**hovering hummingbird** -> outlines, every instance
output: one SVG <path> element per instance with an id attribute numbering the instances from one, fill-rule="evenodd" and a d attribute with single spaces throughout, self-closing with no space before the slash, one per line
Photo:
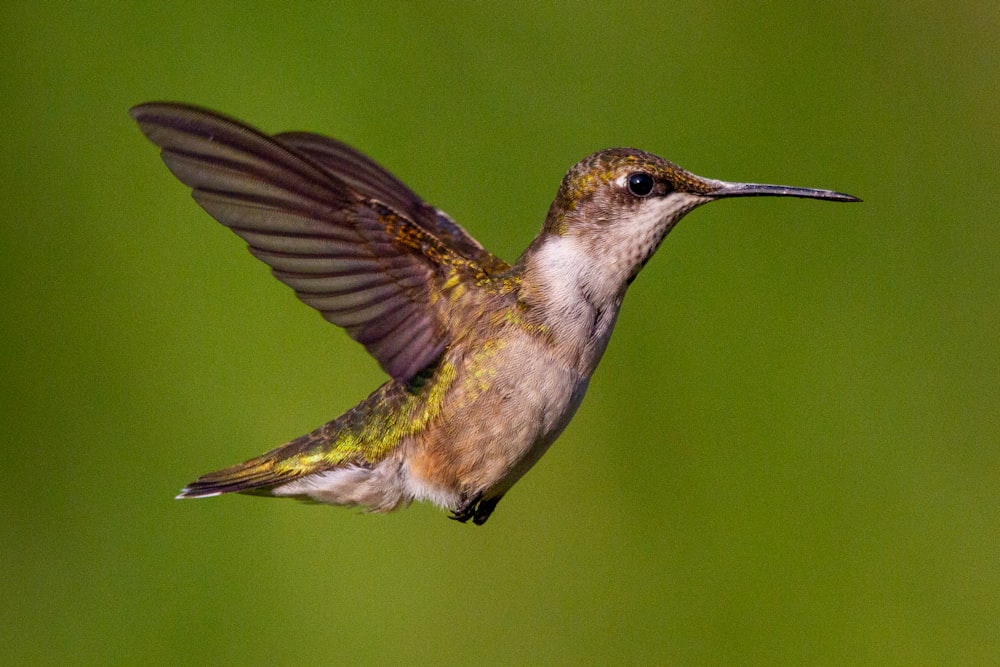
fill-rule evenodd
<path id="1" fill-rule="evenodd" d="M 416 500 L 428 500 L 450 511 L 455 520 L 484 524 L 506 492 L 537 462 L 574 416 L 611 335 L 627 288 L 676 223 L 693 208 L 727 197 L 784 196 L 851 202 L 857 197 L 826 190 L 727 182 L 699 177 L 658 156 L 628 147 L 597 151 L 568 170 L 539 234 L 512 266 L 490 253 L 442 211 L 428 204 L 377 163 L 345 144 L 316 134 L 297 132 L 269 136 L 221 114 L 177 103 L 149 103 L 130 111 L 173 174 L 192 189 L 196 203 L 248 243 L 250 252 L 328 321 L 342 327 L 377 360 L 390 379 L 348 412 L 305 435 L 250 460 L 200 477 L 181 491 L 179 498 L 205 497 L 234 492 L 296 498 L 387 512 Z"/>

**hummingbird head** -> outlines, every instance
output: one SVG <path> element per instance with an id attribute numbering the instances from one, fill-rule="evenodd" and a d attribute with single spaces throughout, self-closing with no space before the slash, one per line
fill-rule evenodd
<path id="1" fill-rule="evenodd" d="M 745 196 L 788 196 L 839 201 L 858 201 L 856 197 L 831 191 L 781 186 L 726 182 L 697 176 L 658 156 L 632 148 L 614 148 L 595 153 L 576 164 L 565 176 L 550 210 L 538 242 L 559 240 L 565 250 L 571 248 L 580 261 L 588 263 L 609 282 L 620 284 L 622 289 L 635 277 L 676 223 L 687 213 L 702 204 L 722 198 Z"/>

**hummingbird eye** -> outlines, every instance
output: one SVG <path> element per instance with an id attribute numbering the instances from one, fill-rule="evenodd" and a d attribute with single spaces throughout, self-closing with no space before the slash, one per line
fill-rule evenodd
<path id="1" fill-rule="evenodd" d="M 654 187 L 654 178 L 647 173 L 643 172 L 636 172 L 629 175 L 627 181 L 627 186 L 630 193 L 638 197 L 644 197 L 650 194 Z"/>

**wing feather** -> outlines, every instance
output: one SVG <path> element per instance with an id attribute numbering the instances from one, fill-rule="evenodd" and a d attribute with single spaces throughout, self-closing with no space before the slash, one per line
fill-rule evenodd
<path id="1" fill-rule="evenodd" d="M 473 278 L 509 269 L 439 210 L 429 206 L 390 173 L 360 153 L 339 142 L 308 133 L 290 133 L 270 137 L 239 122 L 207 110 L 171 103 L 156 103 L 137 106 L 131 112 L 148 138 L 160 147 L 163 160 L 171 171 L 193 190 L 193 197 L 206 211 L 246 241 L 252 254 L 271 268 L 274 276 L 292 288 L 300 299 L 365 346 L 391 376 L 405 382 L 437 359 L 453 334 L 447 330 L 446 300 L 433 298 L 457 270 Z"/>
<path id="2" fill-rule="evenodd" d="M 346 144 L 330 138 L 308 132 L 290 132 L 275 135 L 275 140 L 307 155 L 335 174 L 342 175 L 347 183 L 361 193 L 384 202 L 388 206 L 404 214 L 423 230 L 440 239 L 462 257 L 479 265 L 486 273 L 495 274 L 509 270 L 509 265 L 489 252 L 474 238 L 442 211 L 426 203 L 393 175 L 366 156 Z"/>

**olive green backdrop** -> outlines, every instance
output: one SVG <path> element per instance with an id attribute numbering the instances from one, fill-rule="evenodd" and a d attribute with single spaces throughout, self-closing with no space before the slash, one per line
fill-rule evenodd
<path id="1" fill-rule="evenodd" d="M 5 3 L 0 11 L 0 230 L 3 483 L 0 487 L 0 657 L 8 664 L 331 664 L 374 663 L 979 664 L 1000 661 L 1000 226 L 998 220 L 1000 13 L 992 3 L 770 3 L 569 4 L 544 10 L 462 3 L 233 6 L 195 3 Z M 427 505 L 384 516 L 247 496 L 178 502 L 172 496 L 198 474 L 247 458 L 332 419 L 384 379 L 365 351 L 300 303 L 230 233 L 197 208 L 126 114 L 132 104 L 157 99 L 189 101 L 227 112 L 269 131 L 307 129 L 342 138 L 373 156 L 501 256 L 513 261 L 537 231 L 565 169 L 596 148 L 629 144 L 659 153 L 704 176 L 840 189 L 866 199 L 856 206 L 776 199 L 731 200 L 700 209 L 679 225 L 630 291 L 615 335 L 579 414 L 550 453 L 515 487 L 485 527 L 461 526 Z"/>

